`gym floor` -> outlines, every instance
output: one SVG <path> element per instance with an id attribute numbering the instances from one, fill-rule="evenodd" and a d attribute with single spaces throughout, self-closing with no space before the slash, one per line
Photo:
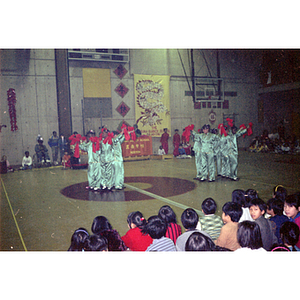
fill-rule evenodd
<path id="1" fill-rule="evenodd" d="M 99 215 L 106 216 L 114 229 L 118 231 L 122 237 L 128 229 L 126 220 L 129 213 L 138 210 L 142 212 L 145 218 L 157 214 L 160 207 L 167 204 L 171 206 L 177 215 L 177 221 L 181 226 L 180 217 L 184 209 L 192 206 L 201 216 L 201 202 L 208 197 L 212 197 L 217 203 L 218 207 L 217 214 L 221 216 L 222 206 L 225 202 L 231 201 L 231 194 L 234 189 L 256 189 L 262 199 L 266 201 L 272 197 L 272 188 L 278 184 L 283 185 L 290 194 L 300 190 L 300 156 L 258 153 L 251 153 L 240 150 L 239 159 L 238 176 L 240 180 L 236 182 L 218 177 L 212 183 L 193 180 L 196 174 L 195 159 L 176 159 L 128 161 L 124 162 L 126 188 L 121 191 L 110 191 L 92 192 L 84 190 L 87 182 L 87 169 L 81 170 L 64 169 L 60 166 L 22 171 L 17 171 L 1 175 L 0 232 L 0 251 L 66 251 L 69 247 L 72 234 L 78 227 L 84 227 L 91 233 L 92 220 Z"/>

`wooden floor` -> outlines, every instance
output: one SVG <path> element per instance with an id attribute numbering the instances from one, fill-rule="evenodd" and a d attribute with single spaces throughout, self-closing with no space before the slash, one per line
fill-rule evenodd
<path id="1" fill-rule="evenodd" d="M 231 194 L 234 189 L 245 189 L 253 188 L 257 190 L 261 198 L 266 201 L 271 197 L 273 187 L 278 184 L 285 186 L 290 194 L 300 190 L 300 156 L 241 152 L 239 156 L 238 182 L 217 178 L 215 182 L 201 182 L 193 180 L 196 174 L 194 158 L 190 159 L 167 159 L 163 160 L 151 159 L 139 161 L 124 161 L 126 188 L 122 191 L 94 193 L 84 189 L 87 178 L 87 170 L 63 170 L 61 166 L 56 167 L 36 169 L 5 174 L 1 176 L 0 235 L 0 250 L 37 251 L 64 251 L 68 249 L 72 233 L 79 227 L 84 227 L 91 233 L 91 227 L 93 219 L 100 214 L 106 216 L 114 228 L 119 231 L 120 235 L 124 235 L 128 229 L 126 220 L 129 213 L 138 210 L 142 212 L 145 218 L 157 214 L 160 207 L 166 204 L 170 205 L 174 210 L 181 226 L 180 217 L 185 208 L 190 207 L 196 209 L 201 215 L 201 202 L 208 197 L 212 197 L 218 204 L 217 214 L 221 215 L 222 204 L 231 200 Z"/>

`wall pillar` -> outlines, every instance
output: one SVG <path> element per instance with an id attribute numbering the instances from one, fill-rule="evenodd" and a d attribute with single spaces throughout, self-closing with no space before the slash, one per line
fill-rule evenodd
<path id="1" fill-rule="evenodd" d="M 58 116 L 59 134 L 68 137 L 72 134 L 72 121 L 71 104 L 70 89 L 69 70 L 68 57 L 68 53 L 67 49 L 55 49 L 55 56 L 56 76 L 57 98 Z"/>

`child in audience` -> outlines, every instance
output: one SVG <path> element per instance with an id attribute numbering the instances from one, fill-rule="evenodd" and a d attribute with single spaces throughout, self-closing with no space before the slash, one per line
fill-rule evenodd
<path id="1" fill-rule="evenodd" d="M 119 234 L 116 230 L 114 230 L 109 222 L 106 217 L 102 216 L 97 216 L 93 221 L 93 223 L 91 229 L 93 233 L 102 236 L 106 238 L 108 242 L 108 251 L 122 251 L 127 250 L 127 248 L 124 243 Z"/>
<path id="2" fill-rule="evenodd" d="M 71 238 L 71 244 L 68 250 L 69 251 L 84 251 L 84 245 L 86 240 L 89 236 L 89 234 L 85 228 L 78 228 L 73 234 Z"/>
<path id="3" fill-rule="evenodd" d="M 252 199 L 256 199 L 258 198 L 258 194 L 256 190 L 252 189 L 247 189 L 245 192 L 245 200 L 247 205 Z"/>
<path id="4" fill-rule="evenodd" d="M 273 189 L 273 198 L 275 198 L 280 199 L 283 203 L 287 195 L 287 190 L 281 185 L 276 185 Z"/>
<path id="5" fill-rule="evenodd" d="M 167 225 L 166 237 L 170 238 L 174 243 L 175 245 L 177 239 L 181 234 L 182 233 L 180 225 L 178 225 L 176 220 L 176 216 L 174 212 L 170 206 L 166 205 L 161 207 L 158 213 L 158 215 L 161 219 L 165 221 Z"/>
<path id="6" fill-rule="evenodd" d="M 272 224 L 272 228 L 276 229 L 275 230 L 275 236 L 277 237 L 279 245 L 280 244 L 282 244 L 282 240 L 281 240 L 279 231 L 281 226 L 284 222 L 288 221 L 288 217 L 284 215 L 283 214 L 283 208 L 284 204 L 281 199 L 274 198 L 272 198 L 268 200 L 267 205 L 267 213 L 271 216 L 269 220 L 270 220 Z"/>
<path id="7" fill-rule="evenodd" d="M 29 154 L 29 151 L 25 151 L 25 155 L 22 160 L 22 165 L 21 169 L 23 170 L 32 169 L 32 159 Z"/>
<path id="8" fill-rule="evenodd" d="M 232 202 L 239 204 L 242 207 L 243 213 L 239 221 L 240 222 L 244 221 L 245 220 L 253 221 L 250 214 L 249 209 L 247 206 L 246 200 L 245 193 L 244 191 L 240 189 L 237 189 L 232 192 Z"/>
<path id="9" fill-rule="evenodd" d="M 68 152 L 69 151 L 65 151 L 64 155 L 62 159 L 62 164 L 64 169 L 67 167 L 71 167 L 71 163 L 70 161 L 71 157 Z"/>
<path id="10" fill-rule="evenodd" d="M 93 234 L 95 235 L 93 235 L 89 236 L 86 240 L 84 246 L 84 251 L 98 251 L 107 252 L 108 250 L 108 242 L 106 238 L 102 236 Z"/>
<path id="11" fill-rule="evenodd" d="M 162 146 L 159 146 L 158 153 L 158 155 L 165 155 L 166 154 L 165 151 Z"/>
<path id="12" fill-rule="evenodd" d="M 197 230 L 196 227 L 199 220 L 199 217 L 195 210 L 191 208 L 188 208 L 182 213 L 181 218 L 181 222 L 185 229 L 185 232 L 180 235 L 177 239 L 176 243 L 176 247 L 177 251 L 185 251 L 185 248 L 186 242 L 190 235 L 195 232 L 199 232 L 209 237 L 210 238 L 209 234 L 203 231 Z"/>
<path id="13" fill-rule="evenodd" d="M 152 242 L 153 241 L 151 237 L 147 234 L 143 233 L 142 232 L 146 224 L 146 221 L 143 216 L 141 212 L 137 211 L 136 211 L 129 214 L 127 220 L 128 225 L 129 229 L 125 235 L 121 237 L 126 246 L 127 247 L 132 251 L 145 251 Z"/>
<path id="14" fill-rule="evenodd" d="M 236 252 L 240 252 L 242 250 L 253 250 L 266 251 L 263 247 L 260 229 L 259 225 L 255 222 L 246 220 L 238 224 L 237 238 L 238 242 L 241 247 L 236 250 Z"/>
<path id="15" fill-rule="evenodd" d="M 165 236 L 167 228 L 167 224 L 159 217 L 157 216 L 153 216 L 149 218 L 147 223 L 143 231 L 144 233 L 148 233 L 153 240 L 152 244 L 146 249 L 146 252 L 155 251 L 161 252 L 162 251 L 176 251 L 175 245 L 171 239 L 166 237 Z"/>
<path id="16" fill-rule="evenodd" d="M 222 214 L 222 218 L 224 225 L 221 230 L 220 235 L 218 238 L 215 242 L 216 246 L 224 247 L 233 251 L 237 250 L 240 246 L 237 240 L 237 236 L 238 224 L 239 220 L 241 217 L 243 212 L 241 207 L 239 204 L 232 202 L 228 202 L 223 205 L 222 209 L 223 213 Z"/>
<path id="17" fill-rule="evenodd" d="M 204 214 L 204 216 L 199 218 L 199 222 L 201 226 L 201 230 L 202 230 L 207 233 L 208 233 L 212 240 L 216 240 L 219 237 L 221 229 L 223 226 L 223 222 L 221 217 L 215 214 L 217 207 L 217 205 L 215 201 L 211 198 L 206 198 L 202 203 L 202 211 Z"/>
<path id="18" fill-rule="evenodd" d="M 259 198 L 258 199 L 254 199 L 250 201 L 249 206 L 250 214 L 253 220 L 258 224 L 260 228 L 263 245 L 263 248 L 268 251 L 272 250 L 273 245 L 278 243 L 278 240 L 274 233 L 272 229 L 272 226 L 269 220 L 264 217 L 265 212 L 267 207 L 264 201 Z"/>
<path id="19" fill-rule="evenodd" d="M 185 251 L 213 251 L 215 250 L 215 246 L 214 242 L 210 238 L 199 232 L 193 232 L 189 237 L 186 242 L 185 249 Z"/>
<path id="20" fill-rule="evenodd" d="M 280 229 L 280 235 L 284 245 L 289 248 L 290 251 L 300 251 L 300 248 L 296 246 L 299 240 L 299 228 L 295 223 L 291 222 L 288 221 L 288 222 L 283 223 Z"/>
<path id="21" fill-rule="evenodd" d="M 284 203 L 284 210 L 286 214 L 286 215 L 289 219 L 289 221 L 294 222 L 300 229 L 300 215 L 299 206 L 300 206 L 298 194 L 294 194 L 287 196 Z M 300 247 L 300 240 L 299 240 L 296 245 L 299 249 Z"/>

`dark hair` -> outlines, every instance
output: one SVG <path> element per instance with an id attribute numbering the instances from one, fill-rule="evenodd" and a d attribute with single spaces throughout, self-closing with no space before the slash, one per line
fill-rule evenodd
<path id="1" fill-rule="evenodd" d="M 25 155 L 28 154 L 29 156 L 29 151 L 25 151 Z"/>
<path id="2" fill-rule="evenodd" d="M 141 231 L 144 233 L 148 233 L 152 239 L 158 239 L 166 235 L 167 225 L 159 216 L 151 216 L 148 220 L 144 230 Z"/>
<path id="3" fill-rule="evenodd" d="M 228 202 L 223 205 L 222 210 L 225 214 L 226 215 L 230 216 L 232 222 L 238 222 L 240 219 L 243 213 L 242 208 L 239 204 L 232 202 Z"/>
<path id="4" fill-rule="evenodd" d="M 253 189 L 247 189 L 245 192 L 245 198 L 246 204 L 247 206 L 249 202 L 253 199 L 257 199 L 258 197 L 257 191 Z"/>
<path id="5" fill-rule="evenodd" d="M 266 204 L 262 199 L 258 198 L 256 199 L 252 199 L 249 203 L 248 205 L 249 207 L 254 206 L 258 206 L 260 210 L 266 212 L 267 206 Z"/>
<path id="6" fill-rule="evenodd" d="M 206 129 L 210 130 L 210 125 L 209 124 L 205 124 L 204 126 L 203 124 L 202 130 Z"/>
<path id="7" fill-rule="evenodd" d="M 109 222 L 106 217 L 102 216 L 98 216 L 94 218 L 93 223 L 91 229 L 91 230 L 94 234 L 98 234 L 103 231 L 106 230 L 111 230 L 112 228 L 111 224 Z"/>
<path id="8" fill-rule="evenodd" d="M 108 249 L 108 242 L 106 238 L 102 236 L 94 234 L 88 237 L 85 243 L 84 248 L 85 251 L 107 251 Z"/>
<path id="9" fill-rule="evenodd" d="M 191 230 L 195 229 L 199 220 L 199 217 L 195 210 L 191 208 L 188 208 L 184 210 L 181 216 L 181 220 L 182 224 L 186 230 L 187 229 Z"/>
<path id="10" fill-rule="evenodd" d="M 297 194 L 291 194 L 293 195 L 288 195 L 285 200 L 285 202 L 288 206 L 292 207 L 293 205 L 298 211 L 299 205 L 300 207 L 299 202 L 299 196 L 298 198 Z"/>
<path id="11" fill-rule="evenodd" d="M 273 194 L 274 196 L 282 201 L 284 201 L 287 195 L 287 190 L 281 185 L 276 185 L 273 189 Z"/>
<path id="12" fill-rule="evenodd" d="M 252 249 L 256 249 L 261 248 L 263 247 L 260 228 L 258 224 L 254 222 L 246 220 L 238 224 L 237 238 L 238 242 L 242 248 L 246 247 Z"/>
<path id="13" fill-rule="evenodd" d="M 295 246 L 299 240 L 299 231 L 300 231 L 298 226 L 296 223 L 288 221 L 287 221 L 283 223 L 280 228 L 280 236 L 284 244 L 292 245 L 293 251 L 296 251 Z"/>
<path id="14" fill-rule="evenodd" d="M 161 207 L 158 213 L 158 216 L 168 224 L 171 223 L 177 223 L 176 216 L 176 215 L 171 207 L 167 205 Z"/>
<path id="15" fill-rule="evenodd" d="M 89 236 L 89 234 L 85 228 L 78 228 L 73 234 L 71 238 L 71 244 L 68 250 L 69 251 L 82 251 L 84 247 L 84 244 L 86 240 Z"/>
<path id="16" fill-rule="evenodd" d="M 282 200 L 276 198 L 272 198 L 268 200 L 267 205 L 268 209 L 271 210 L 273 209 L 275 215 L 283 215 L 284 204 Z"/>
<path id="17" fill-rule="evenodd" d="M 236 203 L 242 206 L 243 207 L 247 206 L 246 205 L 245 195 L 245 191 L 240 189 L 237 189 L 232 192 L 232 202 Z"/>
<path id="18" fill-rule="evenodd" d="M 141 212 L 140 211 L 136 211 L 131 213 L 130 213 L 127 218 L 127 222 L 130 227 L 131 227 L 131 223 L 132 223 L 138 227 L 142 229 L 146 224 L 146 221 L 143 216 Z"/>
<path id="19" fill-rule="evenodd" d="M 208 237 L 199 232 L 195 232 L 191 234 L 187 240 L 185 246 L 185 251 L 212 251 L 215 249 L 215 245 L 213 241 Z"/>
<path id="20" fill-rule="evenodd" d="M 204 214 L 208 215 L 209 214 L 214 214 L 216 212 L 217 206 L 216 202 L 211 198 L 206 198 L 202 203 L 201 207 L 204 213 Z"/>

